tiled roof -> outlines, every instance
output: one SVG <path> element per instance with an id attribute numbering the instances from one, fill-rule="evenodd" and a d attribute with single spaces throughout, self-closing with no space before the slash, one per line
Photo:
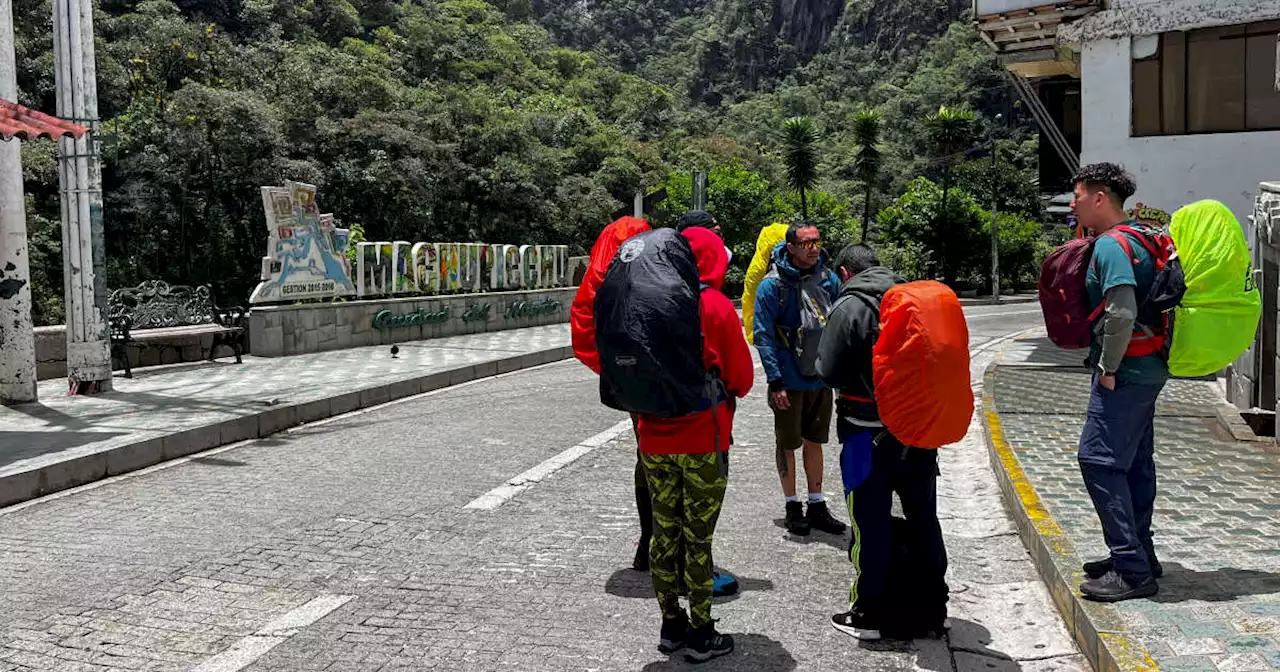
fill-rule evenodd
<path id="1" fill-rule="evenodd" d="M 0 99 L 0 138 L 6 141 L 16 137 L 23 141 L 42 137 L 54 139 L 64 136 L 81 137 L 89 130 L 85 127 L 38 112 L 9 101 Z"/>

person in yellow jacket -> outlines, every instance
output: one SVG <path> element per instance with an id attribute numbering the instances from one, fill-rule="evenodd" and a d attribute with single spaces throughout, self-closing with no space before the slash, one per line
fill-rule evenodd
<path id="1" fill-rule="evenodd" d="M 789 225 L 779 223 L 764 227 L 760 233 L 757 242 L 756 252 L 746 272 L 742 300 L 742 311 L 745 333 L 749 343 L 754 344 L 754 315 L 757 289 L 769 270 L 769 264 L 775 248 L 784 241 Z"/>

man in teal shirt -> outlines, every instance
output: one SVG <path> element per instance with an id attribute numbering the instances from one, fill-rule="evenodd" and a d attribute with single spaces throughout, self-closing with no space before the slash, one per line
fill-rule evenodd
<path id="1" fill-rule="evenodd" d="M 1148 294 L 1156 273 L 1155 260 L 1134 234 L 1111 231 L 1121 225 L 1137 226 L 1125 215 L 1124 204 L 1137 190 L 1133 178 L 1117 165 L 1104 163 L 1084 167 L 1077 177 L 1073 207 L 1078 221 L 1097 237 L 1085 285 L 1092 303 L 1101 310 L 1089 361 L 1096 372 L 1078 455 L 1082 475 L 1099 517 L 1110 557 L 1083 565 L 1088 579 L 1079 586 L 1083 597 L 1099 601 L 1112 602 L 1154 596 L 1162 569 L 1154 553 L 1151 528 L 1156 489 L 1154 454 L 1154 420 L 1156 401 L 1168 378 L 1167 366 L 1159 346 L 1165 336 L 1160 326 L 1135 324 L 1140 301 Z M 1128 242 L 1128 251 L 1118 237 Z"/>

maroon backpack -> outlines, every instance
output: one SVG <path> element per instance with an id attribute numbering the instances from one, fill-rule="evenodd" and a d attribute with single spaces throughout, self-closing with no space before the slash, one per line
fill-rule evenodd
<path id="1" fill-rule="evenodd" d="M 1038 287 L 1038 296 L 1050 340 L 1059 347 L 1071 350 L 1090 348 L 1093 332 L 1092 309 L 1086 289 L 1086 278 L 1093 251 L 1093 239 L 1074 239 L 1055 250 L 1043 262 Z"/>

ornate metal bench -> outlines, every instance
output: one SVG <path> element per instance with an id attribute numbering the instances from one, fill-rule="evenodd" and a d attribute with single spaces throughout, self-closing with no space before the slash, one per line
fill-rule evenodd
<path id="1" fill-rule="evenodd" d="M 215 303 L 211 286 L 171 286 L 161 281 L 147 281 L 136 287 L 114 290 L 109 297 L 109 320 L 112 357 L 122 363 L 128 379 L 133 377 L 127 348 L 131 345 L 142 347 L 176 347 L 173 342 L 185 337 L 213 335 L 213 342 L 207 359 L 213 361 L 220 345 L 233 349 L 237 363 L 242 363 L 246 312 L 243 307 L 221 308 Z"/>

